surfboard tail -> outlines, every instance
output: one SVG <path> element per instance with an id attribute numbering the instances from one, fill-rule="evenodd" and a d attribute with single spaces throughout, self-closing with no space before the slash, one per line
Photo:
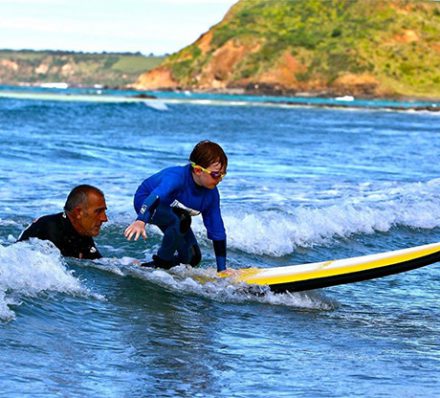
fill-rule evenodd
<path id="1" fill-rule="evenodd" d="M 310 290 L 334 286 L 343 284 L 359 282 L 409 271 L 429 265 L 440 261 L 440 250 L 439 252 L 422 257 L 416 259 L 379 268 L 352 273 L 337 275 L 329 277 L 319 278 L 294 282 L 269 285 L 271 290 L 275 292 L 287 292 L 285 291 L 296 292 Z"/>
<path id="2" fill-rule="evenodd" d="M 273 292 L 297 292 L 374 279 L 408 271 L 429 265 L 440 261 L 440 242 L 432 244 L 394 251 L 351 258 L 292 266 L 259 269 L 255 268 L 241 270 L 236 280 L 250 284 L 263 285 L 269 286 Z"/>

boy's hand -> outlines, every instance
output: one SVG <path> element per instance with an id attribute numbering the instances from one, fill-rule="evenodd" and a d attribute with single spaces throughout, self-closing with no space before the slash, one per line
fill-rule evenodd
<path id="1" fill-rule="evenodd" d="M 232 269 L 226 269 L 226 270 L 219 272 L 218 275 L 222 277 L 229 277 L 237 275 L 239 273 L 236 270 Z"/>
<path id="2" fill-rule="evenodd" d="M 126 229 L 124 232 L 124 236 L 129 240 L 134 236 L 134 240 L 138 240 L 141 235 L 144 239 L 148 239 L 147 238 L 145 227 L 145 223 L 143 221 L 137 220 L 134 222 L 128 227 Z"/>

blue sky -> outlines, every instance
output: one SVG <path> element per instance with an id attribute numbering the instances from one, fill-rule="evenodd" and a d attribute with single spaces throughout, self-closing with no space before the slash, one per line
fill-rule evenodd
<path id="1" fill-rule="evenodd" d="M 145 54 L 153 53 L 157 55 L 174 52 L 193 42 L 213 25 L 221 21 L 227 10 L 238 0 L 0 0 L 0 49 L 42 49 L 96 52 L 105 51 L 109 52 L 118 51 L 141 52 Z"/>

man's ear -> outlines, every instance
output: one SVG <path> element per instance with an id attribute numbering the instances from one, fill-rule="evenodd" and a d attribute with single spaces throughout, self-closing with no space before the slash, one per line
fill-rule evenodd
<path id="1" fill-rule="evenodd" d="M 73 213 L 74 218 L 79 219 L 82 215 L 82 213 L 83 211 L 81 206 L 76 206 L 72 211 L 72 215 Z"/>

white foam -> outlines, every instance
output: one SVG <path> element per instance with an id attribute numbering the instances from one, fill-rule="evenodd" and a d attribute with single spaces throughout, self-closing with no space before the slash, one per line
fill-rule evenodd
<path id="1" fill-rule="evenodd" d="M 304 309 L 323 310 L 330 310 L 335 308 L 335 303 L 313 292 L 291 293 L 276 294 L 270 291 L 269 287 L 259 286 L 251 286 L 243 283 L 239 284 L 232 283 L 229 279 L 218 277 L 215 268 L 204 269 L 194 268 L 187 266 L 181 265 L 171 269 L 170 271 L 166 271 L 159 269 L 151 269 L 133 266 L 124 267 L 125 272 L 129 275 L 152 282 L 167 289 L 182 292 L 189 294 L 195 294 L 218 301 L 232 303 L 240 303 L 255 302 L 273 305 L 280 305 Z"/>
<path id="2" fill-rule="evenodd" d="M 67 270 L 59 251 L 48 241 L 40 241 L 36 239 L 29 242 L 21 242 L 8 246 L 4 246 L 0 245 L 0 320 L 7 320 L 14 319 L 15 315 L 14 311 L 11 307 L 20 303 L 22 298 L 27 297 L 35 297 L 44 292 L 59 292 L 73 295 L 90 296 L 90 292 L 82 286 L 80 281 L 74 277 L 72 271 Z"/>
<path id="3" fill-rule="evenodd" d="M 6 219 L 7 220 L 4 220 L 0 218 L 0 226 L 14 226 L 18 225 L 15 221 Z"/>
<path id="4" fill-rule="evenodd" d="M 121 269 L 121 265 L 124 266 L 132 265 L 134 263 L 139 263 L 139 260 L 129 257 L 124 257 L 120 258 L 102 258 L 98 260 L 91 263 L 87 263 L 87 266 L 91 266 L 95 268 L 121 276 L 125 275 Z"/>
<path id="5" fill-rule="evenodd" d="M 334 187 L 323 194 L 324 199 L 310 200 L 310 204 L 296 206 L 284 200 L 278 204 L 270 203 L 279 209 L 247 212 L 224 212 L 224 218 L 228 236 L 228 246 L 253 254 L 276 256 L 281 256 L 292 253 L 299 247 L 310 247 L 330 243 L 332 239 L 346 238 L 356 234 L 371 234 L 377 232 L 386 232 L 395 227 L 402 227 L 432 229 L 440 226 L 440 180 L 436 179 L 425 183 L 401 184 L 362 184 L 358 186 Z M 334 192 L 334 197 L 329 197 L 328 192 Z M 343 197 L 337 195 L 341 192 L 345 193 Z"/>
<path id="6" fill-rule="evenodd" d="M 146 100 L 142 102 L 147 106 L 155 110 L 162 111 L 168 111 L 169 109 L 165 102 L 164 102 L 157 100 Z"/>

